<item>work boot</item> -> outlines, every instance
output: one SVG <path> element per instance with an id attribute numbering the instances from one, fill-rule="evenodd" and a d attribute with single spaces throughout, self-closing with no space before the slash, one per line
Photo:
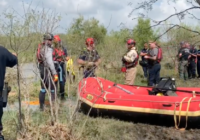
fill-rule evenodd
<path id="1" fill-rule="evenodd" d="M 44 111 L 44 107 L 45 97 L 45 93 L 44 92 L 40 92 L 39 96 L 40 110 L 43 111 Z"/>
<path id="2" fill-rule="evenodd" d="M 60 93 L 60 98 L 61 100 L 65 100 L 65 93 Z"/>
<path id="3" fill-rule="evenodd" d="M 0 134 L 0 140 L 4 140 L 4 136 Z"/>
<path id="4" fill-rule="evenodd" d="M 40 111 L 44 111 L 44 104 L 40 104 Z"/>

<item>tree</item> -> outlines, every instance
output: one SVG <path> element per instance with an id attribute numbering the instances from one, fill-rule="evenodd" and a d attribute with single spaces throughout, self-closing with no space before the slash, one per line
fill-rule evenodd
<path id="1" fill-rule="evenodd" d="M 21 73 L 21 64 L 23 63 L 23 59 L 19 59 L 22 58 L 28 52 L 30 57 L 31 46 L 35 51 L 37 46 L 39 42 L 40 43 L 42 39 L 42 35 L 46 32 L 50 32 L 51 33 L 57 28 L 57 24 L 58 24 L 60 20 L 60 16 L 58 16 L 53 10 L 51 14 L 49 12 L 50 10 L 43 9 L 40 11 L 30 8 L 31 6 L 31 2 L 27 10 L 24 6 L 24 3 L 22 3 L 23 8 L 24 12 L 22 16 L 12 8 L 10 11 L 6 11 L 1 14 L 5 16 L 0 20 L 2 21 L 0 24 L 1 30 L 0 30 L 2 35 L 8 43 L 7 42 L 7 47 L 17 54 L 18 58 L 17 69 L 17 78 L 18 92 L 19 114 L 19 130 L 22 130 L 23 126 L 23 117 L 24 115 L 22 111 L 21 104 L 21 86 L 23 82 L 24 86 L 25 84 L 24 89 L 27 89 L 25 82 L 22 80 Z M 52 107 L 51 107 L 51 111 L 52 121 L 54 116 Z M 29 95 L 27 95 L 23 94 L 26 100 Z M 31 52 L 34 56 L 36 54 L 32 52 Z M 51 106 L 53 105 L 50 101 Z M 48 91 L 48 95 L 50 95 Z M 37 42 L 34 41 L 36 40 Z"/>
<path id="2" fill-rule="evenodd" d="M 99 21 L 97 19 L 93 18 L 86 20 L 85 21 L 83 16 L 78 17 L 80 18 L 75 19 L 75 20 L 71 27 L 69 31 L 69 33 L 76 34 L 80 36 L 83 35 L 86 37 L 94 37 L 96 39 L 97 43 L 103 42 L 104 40 L 104 38 L 107 32 L 106 28 L 102 25 L 99 25 Z"/>
<path id="3" fill-rule="evenodd" d="M 80 16 L 80 17 L 76 19 L 73 21 L 71 26 L 69 30 L 68 31 L 68 44 L 72 44 L 68 47 L 73 46 L 72 51 L 75 48 L 82 46 L 82 44 L 84 44 L 85 39 L 89 37 L 93 37 L 95 39 L 95 43 L 98 44 L 104 42 L 104 39 L 107 33 L 107 32 L 106 28 L 102 25 L 100 25 L 98 20 L 94 18 L 93 18 L 86 20 L 85 20 L 83 16 Z M 74 46 L 75 41 L 77 47 Z"/>
<path id="4" fill-rule="evenodd" d="M 120 44 L 124 44 L 128 38 L 131 38 L 133 36 L 132 31 L 126 28 L 122 28 L 122 29 L 119 30 L 121 31 L 111 31 L 110 36 L 116 39 L 114 40 Z"/>
<path id="5" fill-rule="evenodd" d="M 138 24 L 133 30 L 133 37 L 137 44 L 138 49 L 139 48 L 142 48 L 144 44 L 145 43 L 149 41 L 150 40 L 156 39 L 155 38 L 156 36 L 154 32 L 151 28 L 147 28 L 150 27 L 150 20 L 148 19 L 138 18 Z"/>
<path id="6" fill-rule="evenodd" d="M 160 26 L 164 26 L 167 24 L 163 24 L 166 22 L 175 17 L 179 20 L 179 23 L 174 23 L 168 24 L 168 28 L 161 34 L 156 37 L 155 40 L 159 39 L 172 29 L 176 28 L 177 26 L 179 29 L 183 29 L 194 33 L 199 36 L 200 34 L 200 32 L 199 32 L 195 30 L 188 29 L 188 28 L 181 25 L 182 22 L 187 16 L 198 21 L 199 21 L 200 18 L 192 13 L 192 10 L 200 10 L 200 0 L 185 0 L 190 7 L 181 11 L 177 11 L 176 7 L 174 7 L 175 11 L 174 14 L 172 14 L 169 16 L 165 18 L 162 19 L 164 20 L 157 21 L 153 19 L 150 19 L 147 14 L 153 10 L 153 6 L 158 2 L 160 1 L 158 0 L 145 0 L 141 2 L 135 7 L 137 8 L 132 9 L 130 13 L 129 12 L 129 17 L 131 17 L 132 13 L 139 10 L 144 12 L 142 14 L 140 11 L 139 16 L 139 17 L 146 18 L 153 22 L 154 24 L 147 28 L 152 28 Z M 168 4 L 170 5 L 170 3 L 174 3 L 176 4 L 178 0 L 168 0 Z M 133 20 L 136 19 L 138 18 L 133 18 Z M 132 4 L 131 1 L 130 4 Z"/>

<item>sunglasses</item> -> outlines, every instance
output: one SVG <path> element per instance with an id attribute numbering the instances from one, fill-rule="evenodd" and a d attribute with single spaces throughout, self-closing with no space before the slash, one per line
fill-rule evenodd
<path id="1" fill-rule="evenodd" d="M 127 43 L 127 45 L 134 45 L 134 43 Z"/>

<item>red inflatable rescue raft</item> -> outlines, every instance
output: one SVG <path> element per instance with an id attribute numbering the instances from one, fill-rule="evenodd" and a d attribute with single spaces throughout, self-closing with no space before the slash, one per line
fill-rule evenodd
<path id="1" fill-rule="evenodd" d="M 154 95 L 149 95 L 149 91 L 151 91 L 153 87 L 131 86 L 119 84 L 115 84 L 114 82 L 98 77 L 90 77 L 92 78 L 87 78 L 80 81 L 78 90 L 79 100 L 82 103 L 86 104 L 91 107 L 95 109 L 102 109 L 120 111 L 134 112 L 143 113 L 147 113 L 167 115 L 191 117 L 196 117 L 200 116 L 200 93 L 200 88 L 188 87 L 176 87 L 176 96 L 157 96 L 160 94 Z"/>

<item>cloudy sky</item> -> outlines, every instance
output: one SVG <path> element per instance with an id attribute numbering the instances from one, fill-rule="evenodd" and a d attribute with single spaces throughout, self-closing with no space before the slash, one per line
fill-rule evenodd
<path id="1" fill-rule="evenodd" d="M 114 30 L 118 30 L 123 27 L 126 27 L 132 29 L 137 24 L 137 20 L 131 20 L 136 17 L 137 17 L 139 12 L 143 12 L 142 10 L 131 13 L 133 8 L 137 7 L 137 3 L 143 1 L 141 0 L 85 0 L 32 0 L 31 8 L 39 7 L 40 8 L 52 9 L 61 14 L 62 19 L 60 23 L 60 26 L 57 32 L 65 32 L 64 28 L 65 29 L 69 28 L 74 18 L 78 18 L 79 14 L 83 15 L 85 19 L 88 19 L 94 17 L 100 21 L 100 23 L 107 27 L 108 31 Z M 177 11 L 181 11 L 192 6 L 185 1 L 187 0 L 178 0 L 176 4 L 167 1 L 173 1 L 171 0 L 159 0 L 154 6 L 152 11 L 148 13 L 149 17 L 155 20 L 161 20 L 167 17 L 175 12 L 175 6 Z M 15 9 L 19 14 L 23 15 L 22 1 L 18 0 L 0 0 L 0 12 L 4 11 L 11 8 Z M 186 18 L 183 22 L 194 25 L 198 24 L 197 20 Z M 171 23 L 178 23 L 179 21 L 175 18 L 170 20 Z M 29 0 L 24 0 L 27 6 L 31 1 Z M 199 10 L 193 10 L 191 13 L 197 14 Z"/>

